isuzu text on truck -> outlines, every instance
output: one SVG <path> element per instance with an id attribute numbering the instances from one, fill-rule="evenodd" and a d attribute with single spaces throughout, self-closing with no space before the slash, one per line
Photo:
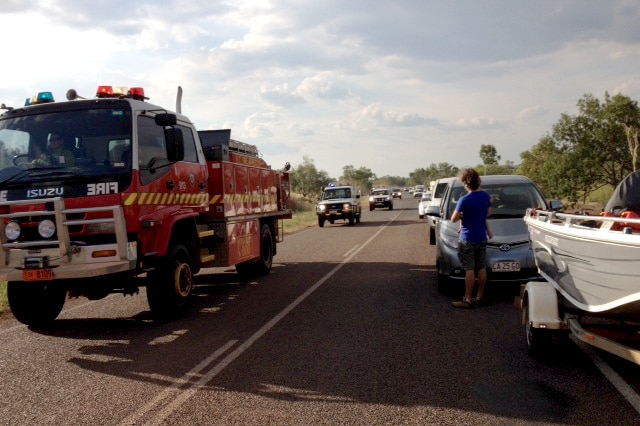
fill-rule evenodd
<path id="1" fill-rule="evenodd" d="M 8 281 L 8 301 L 14 316 L 24 324 L 39 325 L 54 320 L 61 311 L 67 295 L 99 299 L 113 293 L 134 294 L 144 285 L 151 312 L 156 319 L 170 319 L 185 312 L 193 289 L 192 276 L 204 267 L 235 266 L 239 274 L 251 275 L 268 274 L 282 234 L 282 219 L 290 218 L 288 164 L 281 170 L 274 170 L 260 157 L 257 148 L 231 139 L 229 130 L 198 132 L 188 118 L 181 114 L 178 100 L 175 113 L 147 102 L 142 89 L 101 86 L 93 100 L 82 99 L 71 89 L 67 94 L 68 102 L 54 102 L 51 93 L 45 92 L 27 100 L 25 107 L 2 107 L 6 110 L 0 117 L 0 281 Z"/>

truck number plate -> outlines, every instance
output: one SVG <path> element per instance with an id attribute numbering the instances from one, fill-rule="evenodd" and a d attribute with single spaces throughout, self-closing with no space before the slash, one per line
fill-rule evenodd
<path id="1" fill-rule="evenodd" d="M 338 213 L 338 211 L 336 210 L 330 210 L 330 214 L 334 215 Z"/>
<path id="2" fill-rule="evenodd" d="M 519 262 L 511 261 L 502 261 L 498 262 L 495 262 L 492 266 L 492 271 L 495 272 L 515 272 L 520 271 L 520 264 Z"/>
<path id="3" fill-rule="evenodd" d="M 23 270 L 23 277 L 24 281 L 35 281 L 52 280 L 54 276 L 52 269 L 34 269 L 30 270 Z"/>

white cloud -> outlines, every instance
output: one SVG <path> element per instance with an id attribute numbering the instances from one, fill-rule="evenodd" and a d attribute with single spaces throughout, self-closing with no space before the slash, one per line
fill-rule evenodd
<path id="1" fill-rule="evenodd" d="M 231 128 L 233 137 L 259 146 L 270 163 L 301 162 L 304 154 L 316 160 L 316 166 L 338 177 L 344 165 L 367 166 L 379 175 L 404 175 L 432 163 L 447 162 L 460 166 L 477 164 L 480 144 L 494 144 L 503 160 L 519 161 L 519 153 L 532 147 L 564 112 L 574 113 L 576 101 L 587 92 L 601 98 L 606 90 L 640 99 L 640 83 L 636 74 L 640 66 L 640 7 L 635 0 L 596 1 L 545 0 L 536 2 L 432 2 L 400 0 L 394 2 L 273 0 L 258 2 L 250 0 L 137 1 L 105 0 L 9 1 L 0 9 L 0 26 L 8 37 L 3 45 L 4 62 L 0 75 L 0 102 L 16 105 L 36 91 L 53 89 L 56 99 L 63 99 L 68 87 L 90 97 L 98 84 L 142 85 L 153 102 L 173 109 L 177 85 L 184 87 L 183 110 L 200 128 Z M 340 151 L 339 161 L 327 152 Z"/>

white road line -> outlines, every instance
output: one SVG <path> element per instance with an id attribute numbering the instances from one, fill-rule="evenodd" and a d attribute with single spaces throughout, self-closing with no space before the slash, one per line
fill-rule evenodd
<path id="1" fill-rule="evenodd" d="M 259 339 L 330 278 L 379 235 L 385 227 L 396 218 L 392 218 L 387 224 L 376 231 L 369 239 L 318 281 L 289 305 L 264 325 L 244 342 L 224 358 L 190 387 L 184 389 L 182 393 L 178 394 L 170 403 L 165 406 L 150 421 L 143 423 L 146 425 L 159 425 L 174 411 L 183 404 L 200 389 L 204 387 L 210 381 L 236 359 L 248 349 Z M 121 423 L 124 425 L 129 425 L 132 423 Z"/>
<path id="2" fill-rule="evenodd" d="M 582 351 L 591 359 L 594 364 L 618 391 L 631 405 L 636 411 L 640 413 L 640 397 L 628 383 L 600 357 L 592 347 L 585 343 L 571 336 L 573 340 Z"/>
<path id="3" fill-rule="evenodd" d="M 351 253 L 358 248 L 358 245 L 356 245 L 348 251 L 342 256 L 344 257 L 348 257 L 350 254 Z"/>
<path id="4" fill-rule="evenodd" d="M 154 409 L 163 401 L 179 393 L 181 387 L 186 384 L 208 366 L 212 362 L 223 354 L 239 341 L 237 340 L 231 340 L 218 349 L 180 378 L 175 381 L 172 385 L 166 388 L 146 404 L 123 420 L 120 425 L 130 425 L 139 424 L 141 418 Z M 199 379 L 198 383 L 203 379 Z"/>

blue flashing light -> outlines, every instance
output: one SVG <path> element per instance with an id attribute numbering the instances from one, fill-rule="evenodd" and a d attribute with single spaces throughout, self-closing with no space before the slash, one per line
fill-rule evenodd
<path id="1" fill-rule="evenodd" d="M 39 103 L 54 102 L 54 100 L 52 92 L 39 92 L 37 96 L 37 102 Z"/>
<path id="2" fill-rule="evenodd" d="M 47 103 L 54 102 L 54 100 L 52 92 L 40 92 L 36 95 L 34 95 L 30 98 L 27 98 L 25 102 L 25 106 L 26 106 L 43 103 Z"/>

